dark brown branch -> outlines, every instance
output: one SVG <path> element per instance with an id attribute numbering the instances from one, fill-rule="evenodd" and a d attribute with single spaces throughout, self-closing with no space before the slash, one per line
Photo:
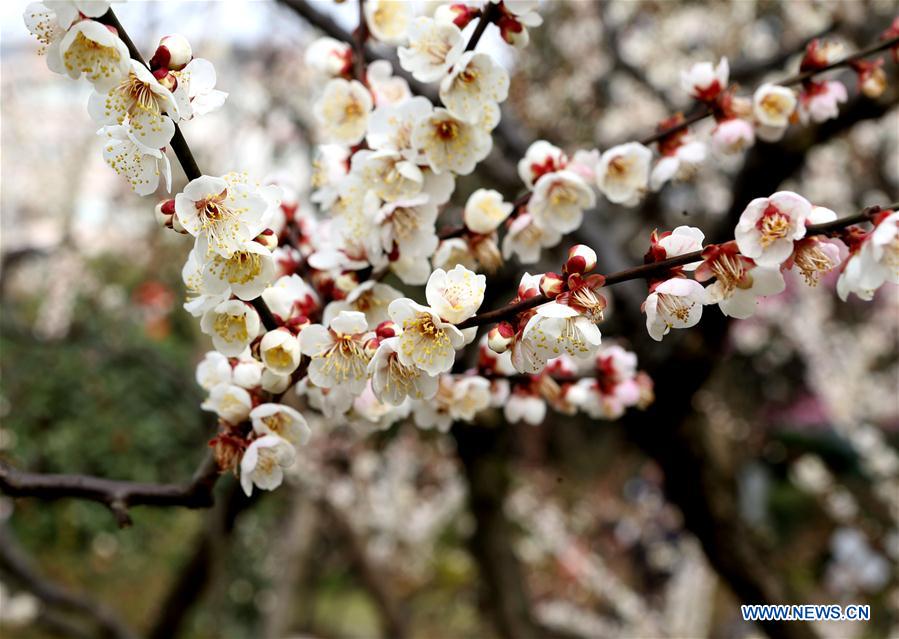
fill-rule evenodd
<path id="1" fill-rule="evenodd" d="M 877 43 L 819 69 L 815 69 L 788 77 L 775 83 L 782 86 L 790 86 L 802 83 L 822 73 L 839 68 L 848 66 L 853 62 L 899 45 L 899 36 Z M 688 117 L 682 122 L 657 132 L 638 141 L 645 146 L 658 141 L 665 137 L 683 130 L 696 123 L 712 115 L 712 110 L 704 106 L 701 110 Z"/>
<path id="2" fill-rule="evenodd" d="M 355 79 L 366 85 L 366 44 L 369 34 L 365 13 L 364 0 L 358 0 L 358 25 L 352 36 L 354 50 L 353 59 L 353 66 Z"/>
<path id="3" fill-rule="evenodd" d="M 114 480 L 92 476 L 68 474 L 42 474 L 16 470 L 0 461 L 0 492 L 11 497 L 35 497 L 47 500 L 74 498 L 102 503 L 110 509 L 121 527 L 132 524 L 128 511 L 130 507 L 143 505 L 163 507 L 168 506 L 180 506 L 188 508 L 207 508 L 213 504 L 212 489 L 219 476 L 217 464 L 210 453 L 204 460 L 190 482 L 177 484 L 164 484 Z"/>
<path id="4" fill-rule="evenodd" d="M 47 606 L 62 611 L 78 613 L 93 622 L 102 632 L 98 635 L 91 633 L 92 636 L 109 637 L 116 639 L 136 639 L 137 635 L 120 620 L 116 614 L 103 605 L 81 594 L 77 594 L 62 586 L 47 579 L 41 574 L 10 532 L 5 526 L 0 526 L 0 567 L 29 592 Z M 60 618 L 58 625 L 62 628 L 70 623 Z"/>
<path id="5" fill-rule="evenodd" d="M 646 279 L 663 276 L 671 269 L 702 260 L 702 250 L 689 253 L 657 262 L 639 265 L 606 276 L 604 286 L 608 286 L 631 280 Z M 540 294 L 529 299 L 509 304 L 501 308 L 476 315 L 458 324 L 457 327 L 461 329 L 499 322 L 511 318 L 520 313 L 551 301 L 546 295 Z M 875 212 L 882 210 L 899 208 L 899 203 L 894 203 L 884 208 L 878 207 L 870 207 L 856 215 L 821 224 L 807 226 L 806 236 L 824 235 L 843 228 L 868 221 Z"/>
<path id="6" fill-rule="evenodd" d="M 465 47 L 465 51 L 473 51 L 486 30 L 487 26 L 498 18 L 500 12 L 499 5 L 493 2 L 486 2 L 481 12 L 477 25 Z"/>
<path id="7" fill-rule="evenodd" d="M 202 174 L 190 149 L 178 125 L 175 123 L 175 133 L 169 145 L 176 156 L 186 176 L 189 181 L 199 178 Z M 118 37 L 126 44 L 131 57 L 149 69 L 148 65 L 118 19 L 113 10 L 109 9 L 104 15 L 97 19 L 98 22 L 114 27 L 118 33 Z M 253 305 L 259 313 L 261 321 L 267 330 L 274 330 L 279 326 L 264 301 L 260 297 L 251 301 Z"/>

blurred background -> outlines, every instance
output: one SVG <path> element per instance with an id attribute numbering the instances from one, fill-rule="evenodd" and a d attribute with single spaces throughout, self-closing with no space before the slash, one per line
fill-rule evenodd
<path id="1" fill-rule="evenodd" d="M 831 276 L 812 289 L 793 279 L 750 320 L 729 323 L 711 306 L 698 327 L 652 343 L 639 312 L 646 284 L 631 282 L 614 290 L 603 336 L 634 350 L 655 382 L 656 402 L 613 423 L 549 414 L 542 426 L 507 425 L 495 414 L 444 435 L 405 424 L 365 437 L 350 428 L 328 428 L 307 414 L 317 434 L 284 488 L 248 501 L 230 477 L 220 482 L 210 511 L 136 508 L 133 527 L 121 530 L 105 508 L 93 502 L 0 499 L 0 628 L 4 637 L 441 637 L 899 637 L 899 293 L 887 285 L 871 303 L 839 303 Z M 190 244 L 154 223 L 154 198 L 138 198 L 101 159 L 101 142 L 85 109 L 90 87 L 50 73 L 20 19 L 25 2 L 2 2 L 2 185 L 0 458 L 24 469 L 161 482 L 183 481 L 196 468 L 215 429 L 213 416 L 202 412 L 193 369 L 210 344 L 184 310 L 180 270 Z M 794 71 L 806 41 L 824 35 L 857 49 L 874 42 L 899 11 L 895 0 L 687 2 L 683 1 L 540 2 L 544 25 L 530 30 L 532 44 L 518 52 L 504 46 L 491 27 L 483 42 L 509 68 L 513 82 L 494 150 L 480 171 L 459 181 L 454 210 L 479 186 L 518 193 L 515 165 L 533 139 L 545 138 L 567 150 L 608 146 L 650 133 L 659 119 L 691 106 L 679 86 L 679 72 L 692 62 L 729 57 L 733 80 L 745 90 Z M 204 173 L 242 170 L 294 184 L 305 208 L 314 136 L 312 75 L 303 66 L 304 50 L 320 33 L 310 23 L 353 30 L 354 2 L 134 2 L 114 6 L 120 20 L 146 57 L 166 33 L 181 32 L 218 70 L 218 88 L 231 94 L 221 110 L 188 123 L 184 132 Z M 896 66 L 887 63 L 892 86 L 878 101 L 851 98 L 836 121 L 794 130 L 779 144 L 758 144 L 738 160 L 708 162 L 692 182 L 672 185 L 632 210 L 604 202 L 537 272 L 559 264 L 561 251 L 578 240 L 597 248 L 603 273 L 641 262 L 651 229 L 698 225 L 712 241 L 730 238 L 736 218 L 750 199 L 787 187 L 843 215 L 898 199 L 899 167 Z M 739 603 L 868 603 L 871 622 L 755 626 L 741 621 Z M 496 305 L 510 298 L 523 268 L 512 262 L 489 285 Z M 186 180 L 172 157 L 176 193 Z"/>

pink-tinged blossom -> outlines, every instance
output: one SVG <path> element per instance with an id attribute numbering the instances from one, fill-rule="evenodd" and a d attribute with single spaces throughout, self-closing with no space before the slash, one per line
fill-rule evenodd
<path id="1" fill-rule="evenodd" d="M 800 95 L 798 111 L 801 123 L 805 124 L 812 122 L 818 123 L 839 117 L 839 105 L 847 101 L 848 95 L 845 85 L 838 81 L 830 80 L 822 82 L 814 82 L 806 85 Z"/>
<path id="2" fill-rule="evenodd" d="M 837 293 L 844 302 L 852 292 L 861 299 L 868 300 L 872 299 L 875 291 L 886 282 L 899 284 L 899 212 L 886 211 L 878 216 L 874 230 L 864 237 L 846 262 L 837 283 Z"/>
<path id="3" fill-rule="evenodd" d="M 528 204 L 528 209 L 536 224 L 542 228 L 551 228 L 561 234 L 572 232 L 580 226 L 583 218 L 583 211 L 595 205 L 595 193 L 577 174 L 566 170 L 541 175 L 534 185 L 533 194 Z"/>
<path id="4" fill-rule="evenodd" d="M 731 118 L 718 123 L 712 131 L 711 144 L 714 151 L 723 155 L 731 155 L 741 152 L 755 143 L 755 128 L 751 122 L 741 118 Z"/>
<path id="5" fill-rule="evenodd" d="M 700 164 L 705 161 L 707 154 L 706 145 L 702 142 L 693 140 L 685 142 L 679 145 L 669 154 L 664 155 L 657 162 L 650 175 L 649 187 L 654 191 L 658 191 L 668 182 L 672 180 L 682 181 L 690 179 L 696 172 Z"/>
<path id="6" fill-rule="evenodd" d="M 761 267 L 777 267 L 792 255 L 794 241 L 803 238 L 806 232 L 806 220 L 812 210 L 812 206 L 808 200 L 792 192 L 780 191 L 767 198 L 757 198 L 751 201 L 742 214 L 735 231 L 737 245 L 743 255 L 752 259 Z"/>
<path id="7" fill-rule="evenodd" d="M 730 242 L 723 245 L 713 245 L 706 248 L 703 253 L 704 262 L 696 269 L 696 279 L 701 282 L 715 277 L 714 282 L 705 289 L 706 295 L 705 304 L 718 304 L 722 312 L 727 316 L 743 319 L 750 317 L 755 311 L 758 298 L 781 293 L 785 288 L 785 281 L 778 267 L 760 267 L 751 259 L 740 254 L 735 242 Z"/>
<path id="8" fill-rule="evenodd" d="M 475 314 L 483 301 L 486 288 L 486 277 L 475 273 L 458 264 L 448 272 L 441 269 L 435 269 L 428 279 L 426 290 L 426 298 L 429 305 L 443 320 L 457 324 L 467 319 Z"/>
<path id="9" fill-rule="evenodd" d="M 688 70 L 681 72 L 681 87 L 695 99 L 705 102 L 714 102 L 727 86 L 729 78 L 729 67 L 727 58 L 721 58 L 718 64 L 714 66 L 709 62 L 694 63 Z"/>
<path id="10" fill-rule="evenodd" d="M 295 449 L 288 441 L 277 435 L 265 435 L 253 441 L 245 452 L 240 464 L 240 478 L 241 486 L 247 496 L 251 496 L 254 486 L 262 490 L 273 490 L 282 484 L 284 469 L 294 464 L 296 454 Z"/>
<path id="11" fill-rule="evenodd" d="M 598 188 L 609 201 L 627 206 L 634 206 L 639 202 L 649 187 L 650 165 L 652 158 L 652 150 L 635 141 L 610 148 L 603 153 L 596 170 Z"/>
<path id="12" fill-rule="evenodd" d="M 518 163 L 518 173 L 527 188 L 533 189 L 535 182 L 543 175 L 565 169 L 568 163 L 568 157 L 561 149 L 544 140 L 538 140 L 530 145 L 525 155 Z"/>
<path id="13" fill-rule="evenodd" d="M 508 228 L 502 243 L 502 254 L 504 259 L 509 259 L 516 254 L 522 264 L 533 264 L 539 261 L 541 250 L 558 244 L 561 239 L 561 234 L 553 228 L 541 228 L 534 220 L 530 214 L 523 214 L 516 217 Z"/>
<path id="14" fill-rule="evenodd" d="M 512 363 L 520 373 L 533 374 L 541 371 L 550 359 L 566 354 L 579 359 L 585 359 L 593 356 L 601 341 L 601 333 L 593 321 L 569 305 L 556 302 L 551 302 L 537 308 L 536 312 L 528 321 L 512 350 Z"/>
<path id="15" fill-rule="evenodd" d="M 643 305 L 643 309 L 646 315 L 646 323 L 647 331 L 654 340 L 659 341 L 673 328 L 688 328 L 696 325 L 700 320 L 705 299 L 705 288 L 695 280 L 675 277 L 660 283 L 653 288 Z"/>

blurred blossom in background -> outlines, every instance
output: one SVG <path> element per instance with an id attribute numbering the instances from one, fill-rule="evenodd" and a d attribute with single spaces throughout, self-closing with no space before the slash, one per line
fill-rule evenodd
<path id="1" fill-rule="evenodd" d="M 734 584 L 743 579 L 789 603 L 865 603 L 873 606 L 870 623 L 819 623 L 813 629 L 822 637 L 899 637 L 899 294 L 896 287 L 882 287 L 873 303 L 838 301 L 833 272 L 812 289 L 790 274 L 785 295 L 767 299 L 749 321 L 704 323 L 661 345 L 650 341 L 639 316 L 625 310 L 645 292 L 633 281 L 609 294 L 614 309 L 603 335 L 637 352 L 664 405 L 687 377 L 704 377 L 685 407 L 651 423 L 638 413 L 612 423 L 550 412 L 542 425 L 505 424 L 492 412 L 460 439 L 403 422 L 392 430 L 332 428 L 324 418 L 306 415 L 314 434 L 280 491 L 251 502 L 220 487 L 215 509 L 136 509 L 133 527 L 120 530 L 102 505 L 76 501 L 0 500 L 0 543 L 9 550 L 0 565 L 0 626 L 4 637 L 91 636 L 82 613 L 41 598 L 8 570 L 11 558 L 30 562 L 36 573 L 101 606 L 143 636 L 220 637 L 759 637 L 762 630 L 741 620 Z M 25 3 L 6 2 L 2 10 L 2 139 L 0 456 L 30 470 L 169 482 L 190 477 L 215 429 L 215 417 L 203 412 L 193 369 L 210 345 L 186 312 L 180 270 L 190 246 L 155 223 L 150 198 L 141 199 L 103 162 L 101 140 L 85 108 L 91 86 L 52 74 L 20 20 Z M 697 61 L 730 58 L 732 80 L 749 89 L 796 66 L 805 41 L 824 32 L 854 48 L 873 42 L 899 9 L 894 0 L 687 3 L 614 0 L 610 2 L 543 1 L 529 47 L 512 51 L 490 29 L 481 44 L 511 73 L 507 123 L 524 142 L 545 138 L 566 149 L 607 147 L 652 132 L 657 122 L 691 102 L 680 86 L 680 70 Z M 314 79 L 302 60 L 318 32 L 287 6 L 274 2 L 128 2 L 113 7 L 145 57 L 166 33 L 184 33 L 196 54 L 215 62 L 219 87 L 230 94 L 224 107 L 183 127 L 200 167 L 212 175 L 235 169 L 288 184 L 308 211 L 311 159 L 316 139 Z M 793 134 L 780 147 L 761 145 L 745 156 L 707 162 L 692 181 L 670 185 L 633 210 L 605 203 L 584 225 L 605 264 L 639 264 L 651 231 L 689 223 L 719 241 L 731 206 L 742 208 L 754 188 L 792 190 L 843 215 L 898 199 L 899 131 L 895 82 L 875 108 L 849 104 L 853 125 Z M 517 189 L 516 158 L 498 148 L 491 157 L 504 170 L 460 179 L 454 210 L 477 188 Z M 314 0 L 312 7 L 350 31 L 356 26 L 356 4 Z M 571 242 L 564 242 L 531 272 L 551 270 Z M 173 194 L 187 182 L 173 161 Z"/>

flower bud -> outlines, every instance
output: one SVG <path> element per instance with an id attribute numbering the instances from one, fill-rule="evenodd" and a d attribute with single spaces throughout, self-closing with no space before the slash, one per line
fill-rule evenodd
<path id="1" fill-rule="evenodd" d="M 541 277 L 540 284 L 540 292 L 550 298 L 554 298 L 565 290 L 565 279 L 559 274 L 548 272 Z"/>
<path id="2" fill-rule="evenodd" d="M 334 279 L 335 299 L 341 298 L 339 299 L 345 298 L 345 296 L 358 286 L 359 282 L 355 272 L 348 272 L 340 275 Z M 335 293 L 340 293 L 339 296 Z"/>
<path id="3" fill-rule="evenodd" d="M 170 91 L 175 91 L 178 83 L 177 78 L 172 72 L 167 69 L 158 69 L 152 72 L 153 75 L 161 85 Z"/>
<path id="4" fill-rule="evenodd" d="M 278 245 L 278 238 L 272 229 L 264 229 L 255 239 L 256 242 L 263 245 L 270 250 L 274 250 Z"/>
<path id="5" fill-rule="evenodd" d="M 885 71 L 882 67 L 875 67 L 862 76 L 860 85 L 861 91 L 866 97 L 873 99 L 879 98 L 884 93 L 887 83 Z"/>
<path id="6" fill-rule="evenodd" d="M 301 355 L 299 341 L 288 329 L 279 328 L 268 332 L 263 336 L 259 344 L 259 356 L 267 368 L 280 375 L 289 375 L 298 367 Z"/>
<path id="7" fill-rule="evenodd" d="M 273 394 L 278 394 L 286 391 L 291 381 L 291 375 L 283 375 L 267 368 L 263 372 L 261 378 L 261 386 L 263 390 Z"/>
<path id="8" fill-rule="evenodd" d="M 502 322 L 492 328 L 488 333 L 488 347 L 494 352 L 500 354 L 508 350 L 511 345 L 515 332 L 510 323 Z"/>
<path id="9" fill-rule="evenodd" d="M 377 337 L 382 340 L 397 336 L 400 332 L 398 325 L 389 320 L 385 320 L 378 325 L 375 330 Z"/>
<path id="10" fill-rule="evenodd" d="M 434 15 L 434 19 L 438 22 L 455 24 L 460 30 L 465 28 L 472 20 L 480 15 L 480 10 L 475 7 L 470 7 L 462 3 L 456 3 L 454 4 L 443 4 L 438 7 Z"/>
<path id="11" fill-rule="evenodd" d="M 285 322 L 285 327 L 295 335 L 299 335 L 305 327 L 311 325 L 311 320 L 305 315 L 301 314 L 290 318 Z"/>
<path id="12" fill-rule="evenodd" d="M 181 70 L 192 58 L 192 50 L 188 41 L 183 35 L 177 34 L 174 34 L 163 37 L 160 41 L 159 46 L 150 62 L 151 69 L 156 69 L 163 68 L 171 70 Z"/>
<path id="13" fill-rule="evenodd" d="M 597 256 L 594 250 L 588 246 L 581 244 L 570 247 L 568 259 L 565 266 L 565 270 L 566 274 L 583 273 L 593 270 L 597 262 Z"/>
<path id="14" fill-rule="evenodd" d="M 370 359 L 374 356 L 377 351 L 380 344 L 380 339 L 375 337 L 369 339 L 364 342 L 363 348 L 366 356 Z"/>

